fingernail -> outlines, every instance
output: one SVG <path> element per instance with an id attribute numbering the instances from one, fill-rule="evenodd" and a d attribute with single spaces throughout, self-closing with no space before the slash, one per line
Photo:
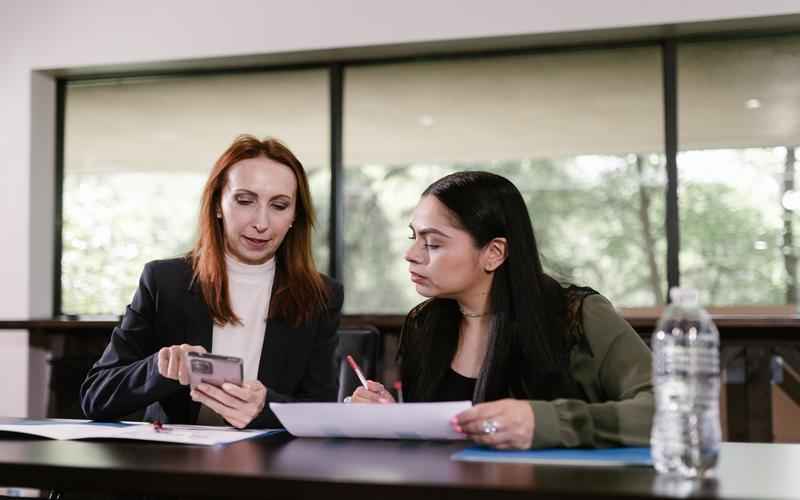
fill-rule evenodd
<path id="1" fill-rule="evenodd" d="M 389 403 L 389 400 L 384 398 L 379 398 L 379 402 L 384 404 Z"/>

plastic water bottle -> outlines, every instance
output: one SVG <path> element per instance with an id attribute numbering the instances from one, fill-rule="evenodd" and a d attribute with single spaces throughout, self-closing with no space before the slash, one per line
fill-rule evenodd
<path id="1" fill-rule="evenodd" d="M 655 468 L 660 473 L 686 477 L 712 477 L 715 473 L 721 438 L 719 411 L 720 376 L 719 361 L 719 334 L 709 315 L 699 304 L 697 290 L 677 287 L 670 290 L 671 305 L 666 308 L 652 338 L 655 403 L 656 409 L 652 428 L 651 451 Z"/>

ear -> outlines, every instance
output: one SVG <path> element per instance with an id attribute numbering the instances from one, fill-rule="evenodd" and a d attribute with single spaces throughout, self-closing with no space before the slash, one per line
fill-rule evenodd
<path id="1" fill-rule="evenodd" d="M 508 244 L 506 238 L 499 237 L 491 240 L 484 248 L 482 258 L 482 264 L 483 268 L 486 273 L 492 273 L 504 263 L 508 255 Z"/>

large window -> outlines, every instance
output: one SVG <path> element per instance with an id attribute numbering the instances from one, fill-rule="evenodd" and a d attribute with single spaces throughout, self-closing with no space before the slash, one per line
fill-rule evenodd
<path id="1" fill-rule="evenodd" d="M 319 268 L 327 269 L 327 237 L 330 176 L 329 160 L 328 79 L 324 69 L 201 77 L 111 80 L 69 83 L 66 91 L 62 253 L 62 312 L 86 314 L 122 314 L 131 297 L 144 263 L 153 259 L 184 255 L 195 243 L 200 194 L 213 163 L 238 134 L 247 133 L 260 137 L 274 136 L 284 141 L 303 162 L 308 172 L 319 219 L 314 249 Z"/>
<path id="2" fill-rule="evenodd" d="M 456 170 L 489 170 L 509 177 L 520 189 L 528 205 L 546 270 L 564 281 L 592 286 L 623 308 L 665 304 L 667 286 L 678 282 L 701 289 L 703 304 L 793 312 L 798 298 L 797 268 L 800 191 L 796 174 L 800 152 L 800 35 L 709 40 L 670 40 L 661 45 L 633 44 L 622 46 L 520 51 L 513 54 L 419 58 L 361 63 L 331 62 L 331 67 L 179 77 L 108 79 L 67 82 L 65 107 L 61 313 L 122 314 L 145 261 L 184 254 L 194 244 L 199 194 L 212 163 L 238 133 L 278 136 L 295 151 L 308 169 L 318 218 L 314 252 L 321 271 L 334 261 L 346 290 L 345 313 L 402 314 L 421 300 L 409 280 L 403 255 L 408 245 L 408 221 L 422 191 L 433 181 Z M 329 250 L 329 227 L 337 227 L 335 248 Z M 329 210 L 333 198 L 341 210 Z"/>
<path id="3" fill-rule="evenodd" d="M 681 282 L 702 290 L 704 303 L 719 305 L 797 304 L 798 211 L 800 204 L 796 175 L 797 147 L 800 143 L 800 36 L 790 36 L 733 41 L 681 44 L 678 53 L 680 154 L 678 158 L 680 188 Z"/>
<path id="4" fill-rule="evenodd" d="M 403 254 L 408 242 L 408 221 L 421 192 L 434 180 L 456 170 L 487 170 L 507 176 L 519 187 L 527 201 L 546 269 L 563 280 L 594 286 L 620 305 L 655 305 L 664 301 L 664 186 L 661 64 L 659 47 L 649 47 L 372 66 L 348 69 L 345 80 L 345 273 L 348 312 L 403 313 L 421 300 L 410 283 Z"/>

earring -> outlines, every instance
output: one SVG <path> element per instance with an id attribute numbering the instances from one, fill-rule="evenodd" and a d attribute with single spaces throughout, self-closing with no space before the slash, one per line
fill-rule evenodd
<path id="1" fill-rule="evenodd" d="M 219 211 L 216 212 L 216 217 L 218 218 L 222 218 L 222 213 Z"/>

